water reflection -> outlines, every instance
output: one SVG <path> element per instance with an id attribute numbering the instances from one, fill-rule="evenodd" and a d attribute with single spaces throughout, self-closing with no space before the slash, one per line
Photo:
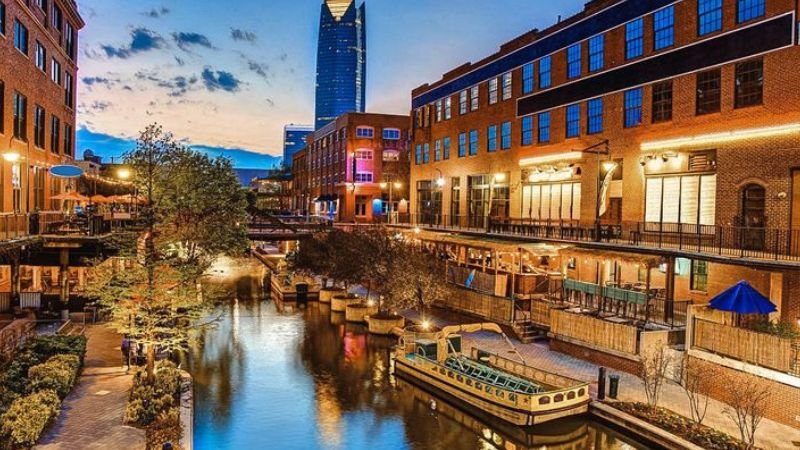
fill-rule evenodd
<path id="1" fill-rule="evenodd" d="M 221 281 L 232 288 L 232 300 L 225 307 L 225 316 L 215 328 L 207 330 L 189 355 L 187 366 L 196 379 L 195 445 L 198 450 L 213 449 L 432 449 L 495 449 L 512 450 L 535 449 L 629 449 L 646 448 L 594 423 L 578 420 L 546 425 L 529 434 L 518 428 L 499 425 L 472 412 L 453 407 L 450 403 L 391 375 L 390 349 L 395 340 L 368 335 L 364 327 L 346 323 L 342 314 L 331 313 L 328 306 L 314 303 L 301 310 L 269 301 L 263 291 L 263 270 L 259 265 L 240 263 Z M 436 410 L 430 408 L 430 399 L 436 399 Z"/>

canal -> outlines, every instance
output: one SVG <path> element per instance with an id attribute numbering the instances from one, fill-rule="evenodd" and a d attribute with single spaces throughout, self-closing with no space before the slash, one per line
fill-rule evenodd
<path id="1" fill-rule="evenodd" d="M 572 420 L 545 425 L 531 432 L 509 427 L 466 413 L 443 400 L 391 376 L 389 351 L 395 340 L 368 335 L 363 327 L 346 324 L 342 315 L 330 312 L 328 306 L 313 303 L 306 309 L 279 308 L 264 290 L 264 268 L 254 261 L 228 261 L 216 269 L 216 276 L 230 289 L 232 298 L 220 311 L 221 317 L 216 325 L 203 331 L 202 337 L 188 355 L 187 366 L 195 379 L 195 425 L 194 446 L 198 450 L 253 449 L 333 449 L 497 450 L 549 449 L 648 449 L 598 423 L 587 420 Z"/>

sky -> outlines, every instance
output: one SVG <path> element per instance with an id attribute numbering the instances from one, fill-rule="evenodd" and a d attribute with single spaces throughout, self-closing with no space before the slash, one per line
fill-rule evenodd
<path id="1" fill-rule="evenodd" d="M 106 158 L 119 156 L 132 146 L 132 140 L 147 124 L 158 122 L 184 143 L 209 154 L 229 156 L 237 167 L 271 167 L 282 152 L 282 127 L 289 123 L 313 123 L 316 45 L 321 0 L 77 0 L 87 25 L 80 33 L 78 108 L 78 156 L 87 148 Z M 440 79 L 442 74 L 468 61 L 476 61 L 496 51 L 501 44 L 534 28 L 544 28 L 581 10 L 584 0 L 367 0 L 367 112 L 408 114 L 412 88 Z"/>

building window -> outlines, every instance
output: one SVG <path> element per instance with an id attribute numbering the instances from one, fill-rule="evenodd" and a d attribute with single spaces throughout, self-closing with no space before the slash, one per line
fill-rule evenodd
<path id="1" fill-rule="evenodd" d="M 755 105 L 759 105 L 763 103 L 763 59 L 757 59 L 736 64 L 735 73 L 735 108 L 741 108 Z"/>
<path id="2" fill-rule="evenodd" d="M 698 0 L 698 34 L 701 36 L 718 31 L 722 29 L 722 19 L 723 15 L 722 0 Z"/>
<path id="3" fill-rule="evenodd" d="M 373 180 L 373 176 L 372 172 L 357 172 L 355 176 L 355 180 L 354 181 L 358 183 L 371 183 Z"/>
<path id="4" fill-rule="evenodd" d="M 447 137 L 443 138 L 443 159 L 448 161 L 450 157 L 451 141 L 450 137 Z"/>
<path id="5" fill-rule="evenodd" d="M 737 23 L 742 23 L 765 15 L 765 0 L 738 0 L 737 5 Z"/>
<path id="6" fill-rule="evenodd" d="M 529 219 L 550 220 L 580 220 L 581 198 L 581 183 L 557 183 L 555 184 L 532 184 L 524 185 L 522 189 L 522 216 Z"/>
<path id="7" fill-rule="evenodd" d="M 57 5 L 53 4 L 52 9 L 52 18 L 51 22 L 54 29 L 61 33 L 63 21 L 63 13 L 61 9 Z"/>
<path id="8" fill-rule="evenodd" d="M 498 146 L 497 125 L 490 125 L 487 129 L 487 152 L 495 152 Z"/>
<path id="9" fill-rule="evenodd" d="M 14 45 L 16 49 L 27 56 L 28 54 L 28 30 L 19 20 L 15 20 L 14 33 Z"/>
<path id="10" fill-rule="evenodd" d="M 383 129 L 383 139 L 388 140 L 400 140 L 401 136 L 401 130 L 396 128 L 387 128 Z"/>
<path id="11" fill-rule="evenodd" d="M 64 155 L 67 156 L 74 157 L 74 133 L 73 129 L 71 125 L 65 124 L 64 131 Z"/>
<path id="12" fill-rule="evenodd" d="M 522 94 L 528 94 L 533 92 L 534 88 L 534 67 L 533 63 L 527 63 L 522 68 Z"/>
<path id="13" fill-rule="evenodd" d="M 462 116 L 463 115 L 467 113 L 467 108 L 468 94 L 467 90 L 466 90 L 459 92 L 459 112 Z"/>
<path id="14" fill-rule="evenodd" d="M 716 191 L 716 175 L 684 175 L 682 176 L 648 177 L 646 181 L 645 208 L 645 221 L 649 223 L 672 223 L 710 225 L 715 225 Z"/>
<path id="15" fill-rule="evenodd" d="M 604 52 L 605 42 L 604 35 L 602 34 L 590 38 L 588 42 L 589 52 L 589 71 L 594 72 L 603 69 L 604 65 Z"/>
<path id="16" fill-rule="evenodd" d="M 654 50 L 660 50 L 672 46 L 674 43 L 674 5 L 672 5 L 655 12 L 653 16 Z"/>
<path id="17" fill-rule="evenodd" d="M 36 42 L 35 63 L 37 68 L 42 71 L 46 73 L 46 59 L 47 59 L 45 47 L 38 41 Z"/>
<path id="18" fill-rule="evenodd" d="M 371 127 L 357 127 L 356 132 L 356 136 L 357 138 L 361 138 L 372 139 L 374 136 L 374 129 Z"/>
<path id="19" fill-rule="evenodd" d="M 0 34 L 6 35 L 6 7 L 4 3 L 0 1 Z"/>
<path id="20" fill-rule="evenodd" d="M 441 161 L 442 157 L 442 144 L 441 140 L 437 140 L 435 141 L 434 150 L 434 161 Z"/>
<path id="21" fill-rule="evenodd" d="M 5 85 L 3 81 L 0 81 L 0 133 L 5 134 L 5 107 L 4 109 L 5 101 Z M 0 201 L 2 201 L 2 196 L 0 193 Z M 0 184 L 2 184 L 2 178 L 0 178 Z"/>
<path id="22" fill-rule="evenodd" d="M 55 83 L 60 86 L 62 78 L 62 73 L 61 64 L 54 58 L 51 63 L 51 80 Z"/>
<path id="23" fill-rule="evenodd" d="M 45 187 L 45 180 L 47 169 L 40 167 L 33 167 L 33 210 L 40 210 L 44 209 Z"/>
<path id="24" fill-rule="evenodd" d="M 507 100 L 511 99 L 513 94 L 512 89 L 513 82 L 512 72 L 508 72 L 502 75 L 502 80 L 503 84 L 502 99 Z"/>
<path id="25" fill-rule="evenodd" d="M 629 90 L 624 92 L 624 126 L 627 128 L 634 127 L 640 125 L 642 121 L 642 113 L 643 91 L 642 87 Z"/>
<path id="26" fill-rule="evenodd" d="M 45 148 L 45 124 L 46 116 L 44 108 L 36 104 L 34 111 L 34 145 L 38 148 Z"/>
<path id="27" fill-rule="evenodd" d="M 691 262 L 691 271 L 690 288 L 692 291 L 707 292 L 708 284 L 708 265 L 707 261 L 693 260 Z"/>
<path id="28" fill-rule="evenodd" d="M 626 24 L 625 30 L 626 36 L 626 59 L 633 59 L 642 56 L 644 47 L 643 42 L 644 32 L 643 19 L 640 18 Z"/>
<path id="29" fill-rule="evenodd" d="M 652 90 L 652 119 L 653 123 L 669 121 L 672 119 L 673 87 L 673 83 L 671 80 L 654 84 Z"/>
<path id="30" fill-rule="evenodd" d="M 64 26 L 64 48 L 68 56 L 73 60 L 75 59 L 75 47 L 74 43 L 75 37 L 75 33 L 73 28 L 71 24 L 65 21 Z"/>
<path id="31" fill-rule="evenodd" d="M 415 164 L 419 166 L 422 162 L 422 146 L 421 144 L 417 144 L 415 148 Z M 312 169 L 314 168 L 313 166 Z"/>
<path id="32" fill-rule="evenodd" d="M 550 136 L 551 112 L 544 112 L 538 114 L 538 143 L 546 143 L 550 142 Z"/>
<path id="33" fill-rule="evenodd" d="M 521 129 L 521 146 L 527 146 L 533 144 L 533 116 L 527 116 L 522 118 Z"/>
<path id="34" fill-rule="evenodd" d="M 358 160 L 373 160 L 373 154 L 372 150 L 357 150 L 355 153 L 355 159 Z"/>
<path id="35" fill-rule="evenodd" d="M 479 97 L 480 89 L 479 85 L 471 88 L 471 111 L 477 111 L 479 107 Z"/>
<path id="36" fill-rule="evenodd" d="M 423 160 L 423 164 L 426 164 L 430 162 L 430 144 L 428 143 L 424 143 L 423 146 L 423 156 L 422 154 Z"/>
<path id="37" fill-rule="evenodd" d="M 459 135 L 458 150 L 458 156 L 461 157 L 465 157 L 467 152 L 467 150 L 466 133 L 460 133 Z"/>
<path id="38" fill-rule="evenodd" d="M 582 51 L 581 44 L 575 44 L 567 49 L 567 75 L 570 79 L 579 77 L 581 74 L 581 61 Z"/>
<path id="39" fill-rule="evenodd" d="M 435 104 L 435 111 L 436 123 L 441 122 L 442 118 L 442 100 L 438 100 Z"/>
<path id="40" fill-rule="evenodd" d="M 566 137 L 569 138 L 578 137 L 580 134 L 580 104 L 574 104 L 567 106 L 566 111 L 566 125 L 565 123 Z"/>
<path id="41" fill-rule="evenodd" d="M 589 100 L 587 104 L 587 134 L 595 134 L 603 132 L 603 98 L 594 98 L 596 99 Z"/>
<path id="42" fill-rule="evenodd" d="M 551 56 L 547 56 L 540 59 L 539 64 L 539 88 L 542 89 L 550 87 L 551 83 L 551 65 L 552 63 Z"/>
<path id="43" fill-rule="evenodd" d="M 489 104 L 496 104 L 498 101 L 498 78 L 493 78 L 488 81 L 488 88 L 489 96 L 488 98 Z"/>
<path id="44" fill-rule="evenodd" d="M 720 69 L 714 69 L 708 71 L 699 73 L 697 77 L 696 102 L 696 114 L 701 115 L 719 112 L 721 107 L 721 99 L 720 95 L 721 83 L 721 73 Z"/>
<path id="45" fill-rule="evenodd" d="M 512 122 L 508 121 L 501 124 L 501 149 L 506 150 L 511 149 L 512 139 Z"/>
<path id="46" fill-rule="evenodd" d="M 478 144 L 479 134 L 477 130 L 471 130 L 470 133 L 469 152 L 470 156 L 472 156 L 477 155 L 478 151 Z"/>
<path id="47" fill-rule="evenodd" d="M 27 98 L 18 92 L 14 92 L 13 97 L 13 112 L 14 116 L 13 118 L 14 130 L 13 130 L 15 138 L 23 141 L 27 141 Z"/>
<path id="48" fill-rule="evenodd" d="M 449 96 L 445 98 L 444 103 L 444 119 L 447 120 L 451 119 L 452 115 L 452 97 Z"/>
<path id="49" fill-rule="evenodd" d="M 73 77 L 69 72 L 65 72 L 64 86 L 65 90 L 65 105 L 70 108 L 74 108 L 74 88 Z"/>
<path id="50" fill-rule="evenodd" d="M 460 202 L 461 192 L 460 181 L 460 177 L 452 177 L 451 180 L 451 198 L 450 213 L 452 217 L 458 217 L 461 211 L 460 208 Z M 457 223 L 453 223 L 454 225 Z"/>
<path id="51" fill-rule="evenodd" d="M 60 131 L 61 125 L 60 120 L 57 116 L 53 115 L 51 118 L 51 152 L 55 154 L 60 154 Z"/>

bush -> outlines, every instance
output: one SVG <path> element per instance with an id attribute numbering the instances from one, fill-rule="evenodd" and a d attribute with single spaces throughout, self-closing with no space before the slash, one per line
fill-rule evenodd
<path id="1" fill-rule="evenodd" d="M 175 449 L 182 436 L 182 429 L 180 419 L 180 412 L 179 408 L 175 407 L 161 413 L 147 430 L 147 448 L 150 450 L 161 450 L 164 443 L 168 442 L 172 443 Z"/>
<path id="2" fill-rule="evenodd" d="M 82 336 L 59 336 L 40 336 L 29 341 L 7 366 L 0 379 L 0 385 L 18 394 L 23 394 L 27 392 L 28 372 L 31 367 L 44 363 L 52 357 L 60 354 L 77 356 L 79 361 L 79 369 L 83 364 L 83 359 L 86 349 L 86 338 Z"/>
<path id="3" fill-rule="evenodd" d="M 47 360 L 45 363 L 31 367 L 28 372 L 28 388 L 29 392 L 34 392 L 42 390 L 53 390 L 63 399 L 70 391 L 76 380 L 80 366 L 80 362 L 78 357 L 74 355 L 57 355 Z"/>
<path id="4" fill-rule="evenodd" d="M 8 447 L 17 448 L 27 448 L 33 446 L 39 438 L 47 425 L 58 414 L 60 407 L 60 400 L 55 392 L 51 390 L 45 390 L 16 399 L 0 420 L 0 435 Z"/>
<path id="5" fill-rule="evenodd" d="M 138 372 L 134 379 L 134 383 L 126 410 L 124 419 L 126 423 L 144 427 L 148 426 L 152 423 L 163 413 L 178 405 L 178 399 L 180 394 L 181 378 L 180 372 L 172 362 L 162 362 L 156 370 L 155 379 L 151 381 L 147 380 L 144 371 Z"/>

